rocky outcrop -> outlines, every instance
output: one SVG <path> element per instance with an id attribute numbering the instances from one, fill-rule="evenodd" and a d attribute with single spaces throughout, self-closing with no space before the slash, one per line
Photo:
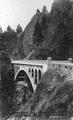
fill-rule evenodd
<path id="1" fill-rule="evenodd" d="M 24 51 L 25 55 L 28 55 L 33 48 L 34 48 L 33 41 L 33 35 L 35 27 L 35 25 L 37 21 L 41 16 L 41 14 L 39 10 L 37 10 L 37 12 L 33 17 L 30 22 L 26 27 L 24 31 L 24 35 L 23 42 Z"/>
<path id="2" fill-rule="evenodd" d="M 37 47 L 37 51 L 39 51 L 36 53 L 36 50 L 35 49 L 34 58 L 36 59 L 38 58 L 39 59 L 43 59 L 41 56 L 42 56 L 42 51 L 40 52 L 40 47 L 45 51 L 46 51 L 47 48 L 47 55 L 44 53 L 43 55 L 45 60 L 48 56 L 52 55 L 50 56 L 54 59 L 61 60 L 65 60 L 69 58 L 69 57 L 73 57 L 73 46 L 72 48 L 73 44 L 73 26 L 72 28 L 73 24 L 73 1 L 67 0 L 55 0 L 52 6 L 51 11 L 48 15 L 49 16 L 45 19 L 47 19 L 47 23 L 46 32 L 44 30 L 44 24 L 42 24 L 42 21 L 41 23 L 42 25 L 41 30 L 42 28 L 41 33 L 42 37 L 41 38 L 39 34 L 37 34 L 36 35 L 36 39 L 37 37 L 36 42 L 38 38 L 37 36 L 39 35 L 39 40 L 42 41 L 40 45 L 39 43 Z M 41 17 L 40 20 L 41 21 L 43 20 L 43 17 Z M 33 59 L 33 55 L 31 55 L 31 59 Z M 39 52 L 40 53 L 40 56 L 41 58 L 39 58 Z M 37 33 L 38 30 L 35 30 L 36 32 Z M 36 56 L 36 55 L 37 53 L 37 57 Z M 39 48 L 38 46 L 40 46 Z"/>
<path id="3" fill-rule="evenodd" d="M 54 0 L 50 13 L 48 13 L 45 6 L 42 11 L 41 13 L 38 9 L 35 15 L 33 16 L 31 20 L 26 27 L 24 31 L 20 36 L 19 38 L 15 32 L 9 32 L 11 33 L 5 32 L 3 35 L 2 41 L 4 41 L 4 43 L 7 47 L 10 55 L 13 59 L 22 59 L 28 55 L 29 55 L 27 58 L 30 59 L 47 59 L 48 56 L 50 56 L 54 59 L 59 60 L 65 60 L 72 56 L 73 59 L 73 1 L 71 0 Z M 42 53 L 42 49 L 44 52 L 45 53 Z M 45 50 L 46 51 L 48 52 L 46 54 Z M 31 56 L 29 54 L 32 53 Z M 33 50 L 34 52 L 34 53 L 32 52 Z"/>
<path id="4" fill-rule="evenodd" d="M 28 102 L 23 106 L 21 106 L 20 110 L 15 113 L 15 115 L 11 116 L 11 118 L 18 119 L 18 120 L 24 118 L 26 119 L 24 120 L 27 120 L 29 118 L 31 120 L 43 120 L 41 119 L 45 120 L 52 119 L 49 117 L 55 116 L 53 117 L 59 116 L 63 118 L 58 118 L 64 120 L 66 116 L 66 120 L 67 120 L 68 117 L 68 120 L 69 120 L 69 117 L 71 117 L 73 113 L 73 83 L 71 79 L 69 78 L 70 74 L 65 73 L 65 72 L 58 69 L 51 69 L 47 71 L 42 77 L 37 86 L 36 90 L 34 94 Z M 55 118 L 55 120 L 59 120 L 57 119 Z"/>

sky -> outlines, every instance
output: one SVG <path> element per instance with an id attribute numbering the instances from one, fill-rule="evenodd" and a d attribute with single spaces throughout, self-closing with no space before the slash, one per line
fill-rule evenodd
<path id="1" fill-rule="evenodd" d="M 39 8 L 40 12 L 45 4 L 48 10 L 49 11 L 50 11 L 52 3 L 53 3 L 53 0 L 0 0 L 0 25 L 4 31 L 6 29 L 9 24 L 14 30 L 19 23 L 22 27 L 23 28 L 23 30 L 30 21 L 33 16 L 36 12 L 37 8 L 38 10 Z"/>

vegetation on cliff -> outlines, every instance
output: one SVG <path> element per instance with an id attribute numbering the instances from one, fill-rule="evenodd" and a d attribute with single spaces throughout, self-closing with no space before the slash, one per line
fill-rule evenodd
<path id="1" fill-rule="evenodd" d="M 30 118 L 30 120 L 50 120 L 48 119 L 52 116 L 61 116 L 63 120 L 63 117 L 69 118 L 70 117 L 73 115 L 73 84 L 71 76 L 71 74 L 67 74 L 67 73 L 58 69 L 49 69 L 42 77 L 37 86 L 37 88 L 34 94 L 31 98 L 25 105 L 20 107 L 20 109 L 15 113 L 16 114 L 10 117 L 12 118 L 16 118 L 20 119 L 24 117 L 25 119 L 26 120 L 28 119 L 26 118 Z"/>
<path id="2" fill-rule="evenodd" d="M 4 116 L 4 115 L 9 113 L 7 112 L 10 112 L 12 105 L 12 100 L 14 92 L 14 73 L 13 68 L 11 64 L 10 57 L 9 57 L 6 47 L 2 44 L 4 43 L 0 43 L 0 111 L 2 116 Z"/>
<path id="3" fill-rule="evenodd" d="M 39 20 L 38 19 L 35 25 L 35 29 L 33 35 L 33 42 L 36 47 L 38 51 L 38 53 L 35 51 L 34 55 L 35 53 L 35 59 L 37 59 L 36 57 L 36 53 L 39 57 L 39 52 L 40 52 L 41 60 L 42 58 L 42 51 L 41 53 L 39 47 L 37 46 L 40 46 L 43 50 L 44 48 L 44 52 L 47 48 L 48 49 L 48 55 L 50 56 L 50 54 L 52 58 L 55 59 L 61 60 L 65 60 L 69 58 L 69 57 L 73 57 L 73 46 L 72 48 L 73 44 L 73 2 L 72 2 L 68 0 L 59 0 L 55 2 L 54 2 L 52 7 L 51 12 L 46 14 L 46 12 L 42 13 L 42 14 Z M 54 54 L 52 54 L 51 53 L 51 52 L 55 51 L 54 52 Z M 46 56 L 44 53 L 45 58 L 46 60 Z M 31 58 L 33 58 L 32 56 Z"/>
<path id="4" fill-rule="evenodd" d="M 48 56 L 50 56 L 54 59 L 61 60 L 66 60 L 70 57 L 73 57 L 73 1 L 69 0 L 54 0 L 52 7 L 50 12 L 48 12 L 46 7 L 44 6 L 42 11 L 41 13 L 39 9 L 38 8 L 36 14 L 33 16 L 31 20 L 26 27 L 24 31 L 23 31 L 21 26 L 19 25 L 17 26 L 16 31 L 16 32 L 10 28 L 10 26 L 7 27 L 7 32 L 6 30 L 3 34 L 2 32 L 2 40 L 8 49 L 9 53 L 11 56 L 11 58 L 18 59 L 22 59 L 26 56 L 29 55 L 34 49 L 34 53 L 27 59 L 43 59 L 42 54 L 42 48 L 43 50 L 43 51 L 47 51 L 47 56 L 45 52 L 44 53 L 44 59 L 47 59 Z M 39 55 L 40 52 L 40 57 Z M 22 34 L 19 34 L 20 33 Z M 37 51 L 39 52 L 36 52 Z"/>
<path id="5" fill-rule="evenodd" d="M 23 59 L 25 56 L 23 48 L 23 42 L 22 44 L 23 38 L 23 30 L 21 26 L 19 25 L 17 26 L 16 31 L 11 28 L 9 24 L 6 30 L 7 31 L 1 31 L 0 34 L 0 43 L 1 41 L 4 45 L 4 47 L 5 45 L 7 49 L 9 54 L 10 58 L 15 59 Z M 0 29 L 2 30 L 1 27 Z"/>

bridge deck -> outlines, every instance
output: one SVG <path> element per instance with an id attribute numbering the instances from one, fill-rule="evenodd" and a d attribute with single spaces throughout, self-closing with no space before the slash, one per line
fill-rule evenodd
<path id="1" fill-rule="evenodd" d="M 12 63 L 15 64 L 21 64 L 34 65 L 44 65 L 51 64 L 62 65 L 66 65 L 73 66 L 73 63 L 71 63 L 68 61 L 52 61 L 48 63 L 48 61 L 46 60 L 12 60 Z"/>
<path id="2" fill-rule="evenodd" d="M 22 64 L 35 65 L 40 65 L 47 64 L 47 60 L 13 60 L 12 63 L 15 64 Z"/>

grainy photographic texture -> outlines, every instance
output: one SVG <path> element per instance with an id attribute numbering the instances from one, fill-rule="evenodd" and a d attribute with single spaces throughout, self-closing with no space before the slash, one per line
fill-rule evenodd
<path id="1" fill-rule="evenodd" d="M 0 0 L 0 56 L 0 120 L 73 120 L 73 0 L 17 0 Z"/>

